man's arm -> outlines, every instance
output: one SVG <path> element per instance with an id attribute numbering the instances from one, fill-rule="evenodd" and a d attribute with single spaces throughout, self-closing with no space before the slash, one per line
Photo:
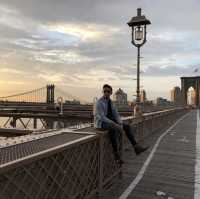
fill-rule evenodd
<path id="1" fill-rule="evenodd" d="M 112 104 L 113 106 L 113 113 L 114 117 L 117 121 L 117 123 L 121 125 L 122 123 L 122 121 L 118 111 L 117 110 L 116 106 Z"/>

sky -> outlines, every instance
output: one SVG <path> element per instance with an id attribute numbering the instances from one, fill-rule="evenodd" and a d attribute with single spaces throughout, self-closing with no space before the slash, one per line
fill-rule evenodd
<path id="1" fill-rule="evenodd" d="M 200 0 L 171 0 L 167 1 L 161 0 L 156 0 L 152 1 L 146 0 L 60 0 L 0 0 L 0 96 L 3 96 L 42 87 L 49 83 L 53 83 L 58 87 L 73 95 L 83 100 L 92 101 L 93 97 L 101 95 L 101 88 L 104 83 L 108 83 L 112 85 L 115 91 L 119 87 L 128 93 L 129 100 L 132 100 L 136 89 L 136 64 L 137 52 L 135 47 L 131 43 L 131 31 L 127 24 L 131 17 L 136 15 L 136 9 L 141 6 L 143 14 L 153 23 L 147 28 L 147 43 L 141 48 L 141 82 L 142 88 L 146 90 L 148 99 L 154 99 L 159 96 L 170 99 L 170 90 L 175 86 L 180 86 L 180 76 L 200 75 L 200 58 L 199 54 L 200 50 L 200 41 L 199 37 L 200 33 Z M 193 71 L 199 68 L 198 72 Z"/>

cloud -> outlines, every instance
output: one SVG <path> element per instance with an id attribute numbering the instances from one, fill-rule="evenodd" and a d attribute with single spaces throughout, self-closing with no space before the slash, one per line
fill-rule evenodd
<path id="1" fill-rule="evenodd" d="M 56 32 L 61 33 L 68 35 L 74 36 L 82 41 L 98 40 L 103 39 L 108 35 L 111 35 L 119 31 L 119 28 L 115 27 L 98 24 L 86 23 L 80 24 L 66 23 L 62 23 L 60 24 L 56 24 L 45 26 L 43 27 L 47 29 L 47 30 Z"/>
<path id="2" fill-rule="evenodd" d="M 42 72 L 38 74 L 38 78 L 41 78 L 48 82 L 57 83 L 62 82 L 64 78 L 64 75 L 59 73 L 53 74 L 55 73 L 47 72 Z"/>
<path id="3" fill-rule="evenodd" d="M 81 55 L 76 52 L 71 51 L 67 51 L 67 52 L 63 50 L 48 50 L 50 51 L 36 52 L 34 53 L 34 57 L 35 61 L 37 61 L 47 63 L 55 63 L 53 64 L 60 63 L 74 64 L 78 63 L 89 62 L 95 59 L 84 56 Z"/>
<path id="4" fill-rule="evenodd" d="M 173 1 L 173 7 L 171 1 L 126 0 L 122 1 L 110 0 L 106 2 L 94 0 L 84 0 L 84 4 L 77 0 L 42 0 L 44 1 L 34 0 L 25 1 L 17 0 L 1 0 L 0 7 L 0 30 L 1 34 L 0 43 L 0 63 L 2 67 L 0 71 L 8 81 L 12 81 L 15 76 L 25 82 L 29 82 L 33 81 L 41 85 L 51 81 L 70 87 L 76 87 L 78 93 L 78 87 L 89 89 L 97 90 L 103 82 L 108 82 L 116 86 L 127 88 L 128 92 L 132 92 L 135 88 L 136 64 L 137 52 L 131 43 L 131 32 L 126 23 L 136 12 L 136 7 L 142 7 L 147 17 L 153 22 L 148 28 L 147 42 L 141 50 L 141 68 L 143 79 L 147 78 L 148 82 L 152 82 L 151 87 L 153 93 L 161 92 L 157 85 L 157 79 L 170 78 L 177 84 L 179 75 L 193 75 L 191 71 L 200 64 L 199 52 L 200 48 L 200 43 L 199 39 L 200 29 L 198 20 L 200 16 L 200 2 L 194 0 L 188 1 L 177 0 Z M 172 88 L 164 80 L 163 92 L 167 93 Z"/>
<path id="5" fill-rule="evenodd" d="M 166 76 L 171 77 L 190 76 L 198 75 L 198 73 L 194 73 L 194 70 L 198 68 L 200 68 L 200 66 L 195 66 L 195 65 L 193 66 L 187 66 L 183 67 L 171 66 L 161 67 L 157 67 L 151 66 L 147 68 L 144 72 L 143 76 L 148 76 L 163 77 L 161 76 L 168 77 Z"/>

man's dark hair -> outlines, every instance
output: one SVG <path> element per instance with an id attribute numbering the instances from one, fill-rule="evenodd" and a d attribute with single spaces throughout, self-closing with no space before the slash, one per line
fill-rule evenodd
<path id="1" fill-rule="evenodd" d="M 112 91 L 112 87 L 110 85 L 106 84 L 104 84 L 103 87 L 103 89 L 108 88 Z"/>

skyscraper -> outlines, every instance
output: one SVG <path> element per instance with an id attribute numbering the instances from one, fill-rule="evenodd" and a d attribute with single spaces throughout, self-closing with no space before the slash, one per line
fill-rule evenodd
<path id="1" fill-rule="evenodd" d="M 171 101 L 176 105 L 180 105 L 181 103 L 181 91 L 179 87 L 174 87 L 171 91 Z"/>
<path id="2" fill-rule="evenodd" d="M 120 88 L 115 92 L 114 96 L 114 100 L 117 105 L 127 105 L 128 103 L 127 98 L 127 94 Z"/>

